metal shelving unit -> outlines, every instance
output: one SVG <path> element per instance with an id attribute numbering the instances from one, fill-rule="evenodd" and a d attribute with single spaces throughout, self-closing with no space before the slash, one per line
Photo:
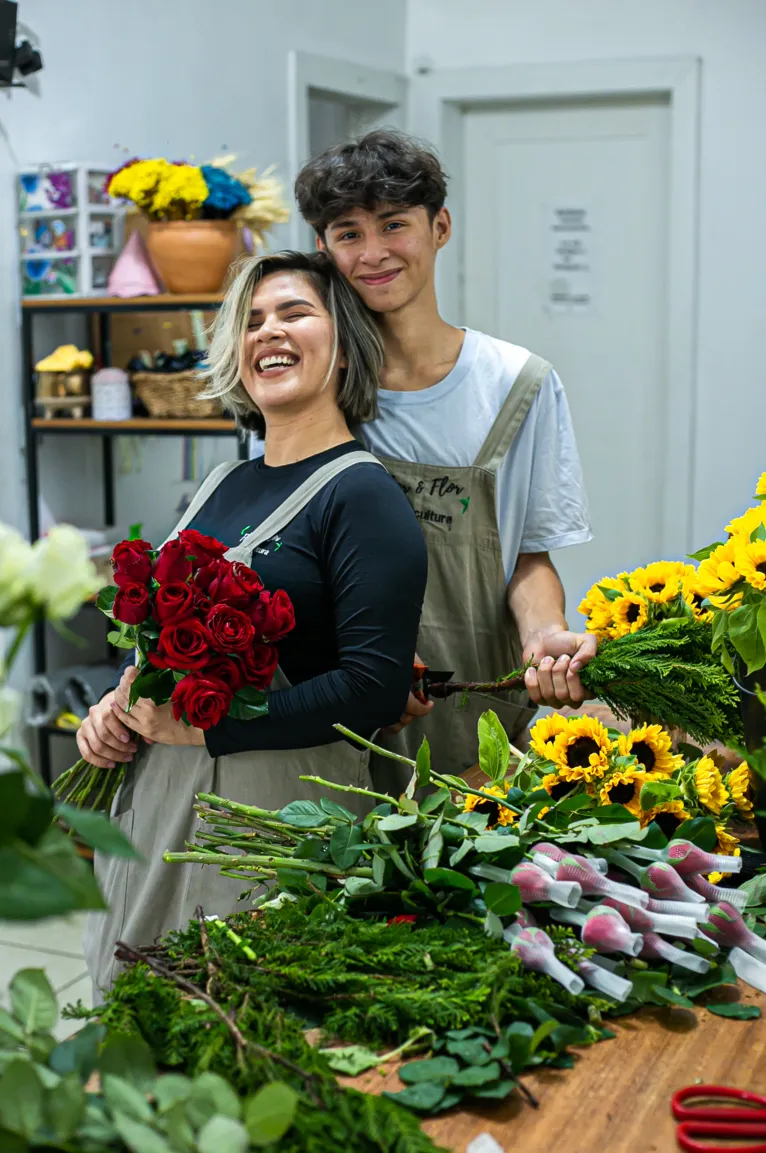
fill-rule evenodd
<path id="1" fill-rule="evenodd" d="M 103 366 L 111 365 L 111 316 L 118 313 L 169 312 L 216 309 L 223 298 L 219 294 L 177 295 L 131 298 L 90 297 L 30 298 L 22 300 L 22 397 L 24 410 L 29 527 L 32 541 L 39 536 L 39 448 L 44 436 L 100 436 L 102 448 L 103 520 L 106 527 L 115 524 L 115 491 L 113 441 L 118 436 L 236 436 L 236 427 L 233 421 L 221 419 L 208 420 L 139 418 L 122 421 L 99 422 L 91 419 L 43 418 L 36 414 L 33 338 L 35 322 L 46 315 L 79 314 L 96 319 L 100 356 Z M 50 736 L 72 736 L 70 731 L 48 726 L 38 730 L 38 769 L 48 783 L 51 777 Z M 34 673 L 46 672 L 46 626 L 43 621 L 34 628 Z M 247 442 L 238 438 L 239 459 L 247 459 Z"/>

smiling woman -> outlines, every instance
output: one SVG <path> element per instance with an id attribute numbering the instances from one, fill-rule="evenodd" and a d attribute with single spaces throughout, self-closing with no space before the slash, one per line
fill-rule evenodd
<path id="1" fill-rule="evenodd" d="M 339 738 L 333 726 L 339 722 L 365 737 L 398 720 L 408 695 L 426 575 L 426 545 L 407 499 L 385 468 L 354 439 L 350 428 L 374 417 L 382 351 L 375 324 L 359 299 L 326 256 L 283 253 L 246 262 L 223 302 L 211 346 L 208 394 L 218 396 L 243 428 L 254 429 L 265 438 L 263 458 L 221 466 L 205 482 L 173 534 L 189 527 L 229 545 L 226 558 L 254 566 L 268 589 L 285 589 L 295 609 L 295 627 L 279 645 L 279 670 L 268 694 L 268 715 L 247 721 L 228 717 L 204 732 L 176 722 L 169 711 L 146 700 L 128 712 L 129 687 L 136 670 L 127 668 L 118 689 L 94 709 L 77 736 L 82 753 L 94 763 L 130 762 L 112 810 L 144 859 L 95 862 L 111 912 L 90 922 L 86 954 L 95 985 L 108 986 L 115 975 L 114 940 L 148 941 L 186 923 L 199 903 L 220 915 L 234 909 L 242 883 L 195 864 L 163 866 L 162 851 L 182 851 L 195 834 L 194 794 L 212 791 L 258 807 L 277 809 L 298 797 L 321 797 L 321 789 L 299 779 L 308 774 L 356 786 L 370 785 L 367 755 Z M 362 797 L 349 796 L 349 808 L 363 812 Z M 134 733 L 145 739 L 135 755 L 129 740 Z"/>

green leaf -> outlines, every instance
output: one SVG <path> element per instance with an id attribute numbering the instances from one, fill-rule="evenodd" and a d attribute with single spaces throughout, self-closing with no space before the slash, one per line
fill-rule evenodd
<path id="1" fill-rule="evenodd" d="M 195 1101 L 207 1100 L 212 1107 L 211 1117 L 214 1113 L 237 1120 L 241 1117 L 241 1105 L 238 1097 L 231 1085 L 220 1075 L 209 1071 L 197 1074 L 192 1084 L 192 1095 Z"/>
<path id="2" fill-rule="evenodd" d="M 0 1042 L 10 1041 L 21 1044 L 26 1042 L 26 1035 L 23 1026 L 5 1009 L 0 1006 Z M 7 1047 L 14 1048 L 14 1044 Z M 2 1047 L 6 1047 L 4 1043 Z"/>
<path id="3" fill-rule="evenodd" d="M 165 1113 L 178 1104 L 187 1101 L 192 1092 L 192 1083 L 190 1079 L 180 1074 L 167 1074 L 158 1078 L 155 1083 L 153 1092 L 158 1113 Z"/>
<path id="4" fill-rule="evenodd" d="M 498 915 L 493 912 L 488 910 L 486 914 L 483 926 L 485 934 L 489 937 L 496 939 L 500 939 L 503 934 L 503 925 Z"/>
<path id="5" fill-rule="evenodd" d="M 386 832 L 395 831 L 415 825 L 418 820 L 418 816 L 414 814 L 403 814 L 395 813 L 391 815 L 383 818 L 377 824 L 378 829 Z"/>
<path id="6" fill-rule="evenodd" d="M 747 666 L 748 674 L 761 668 L 766 660 L 766 647 L 761 633 L 758 628 L 758 607 L 753 604 L 745 604 L 729 612 L 728 631 L 728 636 L 735 649 Z"/>
<path id="7" fill-rule="evenodd" d="M 531 1037 L 529 1049 L 530 1057 L 534 1054 L 540 1046 L 558 1027 L 558 1022 L 553 1019 L 548 1019 L 538 1026 Z"/>
<path id="8" fill-rule="evenodd" d="M 133 630 L 128 631 L 129 626 L 121 626 L 120 630 L 111 630 L 107 635 L 107 641 L 114 647 L 124 650 L 134 649 L 136 646 L 135 636 Z"/>
<path id="9" fill-rule="evenodd" d="M 311 800 L 296 800 L 283 807 L 277 815 L 277 820 L 292 827 L 301 828 L 317 828 L 326 825 L 329 821 L 329 816 Z"/>
<path id="10" fill-rule="evenodd" d="M 198 1153 L 246 1153 L 250 1146 L 249 1136 L 245 1127 L 241 1122 L 226 1116 L 216 1115 L 208 1120 L 197 1135 L 197 1147 Z"/>
<path id="11" fill-rule="evenodd" d="M 505 833 L 499 834 L 491 833 L 474 838 L 471 846 L 474 850 L 482 854 L 492 854 L 501 852 L 505 850 L 518 847 L 520 842 L 518 835 Z"/>
<path id="12" fill-rule="evenodd" d="M 723 542 L 714 542 L 714 543 L 703 548 L 692 554 L 687 554 L 688 558 L 700 562 L 707 559 L 711 555 L 713 551 L 721 546 Z"/>
<path id="13" fill-rule="evenodd" d="M 11 980 L 9 990 L 11 1005 L 14 1015 L 23 1025 L 27 1034 L 50 1033 L 58 1018 L 57 1000 L 53 989 L 43 969 L 29 969 L 19 970 Z"/>
<path id="14" fill-rule="evenodd" d="M 534 1030 L 528 1022 L 516 1021 L 510 1026 L 505 1035 L 508 1045 L 510 1062 L 514 1073 L 519 1073 L 527 1066 L 531 1052 L 531 1046 L 534 1035 Z"/>
<path id="15" fill-rule="evenodd" d="M 449 863 L 452 868 L 463 859 L 472 849 L 472 842 L 470 838 L 464 838 L 456 849 L 452 853 L 449 858 Z"/>
<path id="16" fill-rule="evenodd" d="M 35 847 L 18 842 L 0 850 L 0 920 L 36 920 L 80 909 L 104 909 L 104 903 L 89 864 L 78 855 L 72 839 L 56 827 L 50 827 Z"/>
<path id="17" fill-rule="evenodd" d="M 71 1075 L 62 1080 L 45 1094 L 45 1121 L 58 1141 L 67 1142 L 72 1138 L 85 1112 L 86 1099 L 84 1090 L 76 1076 Z"/>
<path id="18" fill-rule="evenodd" d="M 448 868 L 441 867 L 428 870 L 424 872 L 424 878 L 427 883 L 438 888 L 444 887 L 472 892 L 477 892 L 477 887 L 471 879 L 463 874 Z"/>
<path id="19" fill-rule="evenodd" d="M 245 1125 L 252 1145 L 261 1148 L 281 1139 L 292 1125 L 298 1103 L 298 1095 L 291 1087 L 279 1080 L 265 1085 L 252 1097 L 248 1100 L 245 1109 Z"/>
<path id="20" fill-rule="evenodd" d="M 694 1008 L 694 1002 L 687 997 L 671 988 L 657 986 L 654 991 L 654 995 L 657 1000 L 670 1005 L 674 1005 L 685 1008 Z"/>
<path id="21" fill-rule="evenodd" d="M 112 1034 L 104 1045 L 99 1056 L 98 1067 L 102 1076 L 109 1075 L 117 1079 L 122 1079 L 143 1092 L 148 1092 L 153 1084 L 156 1072 L 151 1052 L 145 1041 L 136 1035 Z"/>
<path id="22" fill-rule="evenodd" d="M 594 807 L 594 802 L 592 798 L 585 794 L 580 795 L 574 794 L 566 796 L 554 806 L 558 812 L 574 812 Z M 595 815 L 599 816 L 599 810 L 595 809 Z"/>
<path id="23" fill-rule="evenodd" d="M 515 1082 L 508 1080 L 501 1080 L 497 1084 L 475 1089 L 472 1095 L 477 1098 L 482 1099 L 503 1099 L 509 1095 L 516 1087 Z"/>
<path id="24" fill-rule="evenodd" d="M 103 1074 L 101 1080 L 101 1086 L 106 1100 L 112 1113 L 120 1113 L 135 1120 L 145 1122 L 151 1121 L 153 1115 L 144 1093 L 133 1084 L 121 1077 L 110 1074 Z"/>
<path id="25" fill-rule="evenodd" d="M 246 686 L 234 695 L 230 706 L 228 715 L 234 719 L 251 720 L 264 716 L 268 714 L 268 697 L 263 691 L 255 689 L 251 686 Z"/>
<path id="26" fill-rule="evenodd" d="M 61 818 L 91 847 L 107 855 L 141 860 L 140 854 L 114 823 L 105 814 L 84 808 L 80 809 L 64 803 L 56 803 L 55 808 L 56 816 Z"/>
<path id="27" fill-rule="evenodd" d="M 62 1077 L 75 1073 L 82 1083 L 86 1083 L 97 1064 L 99 1048 L 106 1034 L 106 1027 L 99 1023 L 90 1021 L 72 1037 L 58 1044 L 53 1050 L 49 1058 L 49 1066 Z"/>
<path id="28" fill-rule="evenodd" d="M 752 543 L 766 541 L 766 526 L 762 522 L 750 533 L 750 542 Z"/>
<path id="29" fill-rule="evenodd" d="M 480 716 L 478 723 L 479 757 L 479 765 L 482 771 L 495 785 L 503 782 L 510 766 L 510 748 L 508 736 L 494 711 L 488 710 Z"/>
<path id="30" fill-rule="evenodd" d="M 452 823 L 468 828 L 478 834 L 483 833 L 486 828 L 489 818 L 488 814 L 471 811 L 462 812 L 451 818 Z"/>
<path id="31" fill-rule="evenodd" d="M 657 780 L 655 781 L 647 781 L 642 787 L 640 793 L 640 802 L 642 810 L 646 812 L 655 807 L 675 799 L 681 795 L 681 788 L 673 782 Z"/>
<path id="32" fill-rule="evenodd" d="M 362 851 L 361 847 L 363 839 L 361 828 L 356 825 L 344 824 L 333 831 L 330 840 L 330 855 L 334 864 L 339 868 L 345 870 L 351 868 L 357 861 Z"/>
<path id="33" fill-rule="evenodd" d="M 351 1076 L 355 1076 L 382 1063 L 379 1055 L 363 1045 L 351 1045 L 343 1047 L 319 1049 L 325 1057 L 330 1067 L 336 1072 Z"/>
<path id="34" fill-rule="evenodd" d="M 445 1099 L 446 1088 L 443 1083 L 431 1081 L 426 1081 L 408 1086 L 398 1093 L 384 1092 L 383 1096 L 387 1097 L 408 1108 L 418 1112 L 429 1112 L 437 1107 Z"/>
<path id="35" fill-rule="evenodd" d="M 33 1065 L 27 1061 L 17 1057 L 6 1066 L 0 1081 L 0 1127 L 30 1139 L 42 1124 L 44 1117 L 43 1107 L 44 1095 L 43 1087 Z"/>
<path id="36" fill-rule="evenodd" d="M 410 1062 L 402 1066 L 399 1072 L 400 1079 L 407 1084 L 416 1084 L 431 1081 L 448 1083 L 459 1073 L 460 1067 L 457 1061 L 450 1057 L 438 1056 L 438 1057 Z"/>
<path id="37" fill-rule="evenodd" d="M 352 876 L 346 878 L 344 884 L 344 892 L 351 897 L 359 897 L 373 895 L 382 891 L 382 885 L 378 884 L 372 879 L 361 877 Z"/>
<path id="38" fill-rule="evenodd" d="M 325 861 L 329 858 L 330 849 L 329 842 L 318 836 L 307 836 L 302 838 L 297 846 L 293 855 L 294 859 L 320 861 Z"/>
<path id="39" fill-rule="evenodd" d="M 484 1065 L 490 1062 L 490 1052 L 485 1046 L 485 1039 L 481 1037 L 462 1039 L 448 1039 L 446 1047 L 448 1053 L 459 1058 L 467 1065 Z"/>
<path id="40" fill-rule="evenodd" d="M 749 1020 L 761 1017 L 761 1010 L 759 1006 L 737 1003 L 723 1003 L 715 1005 L 709 1004 L 705 1006 L 708 1011 L 718 1016 L 741 1020 Z"/>
<path id="41" fill-rule="evenodd" d="M 697 817 L 681 823 L 673 834 L 672 840 L 680 839 L 687 840 L 708 852 L 714 851 L 717 844 L 717 836 L 714 819 L 707 817 Z"/>
<path id="42" fill-rule="evenodd" d="M 116 586 L 106 586 L 99 591 L 97 598 L 96 605 L 99 610 L 107 615 L 111 615 L 114 603 L 118 590 Z"/>
<path id="43" fill-rule="evenodd" d="M 426 737 L 423 737 L 421 744 L 416 755 L 415 772 L 417 787 L 425 787 L 430 783 L 431 775 L 431 761 L 430 746 Z"/>
<path id="44" fill-rule="evenodd" d="M 380 854 L 376 852 L 373 856 L 372 863 L 373 880 L 376 885 L 382 888 L 384 884 L 386 875 L 386 867 L 387 863 L 384 857 Z"/>
<path id="45" fill-rule="evenodd" d="M 424 798 L 420 805 L 420 812 L 426 814 L 433 812 L 439 808 L 444 802 L 449 800 L 450 796 L 450 791 L 444 788 L 439 788 Z"/>
<path id="46" fill-rule="evenodd" d="M 644 840 L 644 833 L 638 821 L 629 821 L 631 822 L 598 825 L 587 829 L 587 836 L 590 843 L 596 845 L 606 845 L 623 839 L 636 840 Z"/>
<path id="47" fill-rule="evenodd" d="M 483 892 L 483 899 L 488 910 L 500 917 L 506 917 L 518 912 L 521 906 L 521 894 L 517 885 L 497 882 L 488 883 Z"/>
<path id="48" fill-rule="evenodd" d="M 125 1144 L 132 1153 L 173 1153 L 172 1148 L 163 1136 L 149 1125 L 135 1119 L 128 1115 L 118 1111 L 114 1113 L 113 1118 L 115 1128 Z"/>
<path id="49" fill-rule="evenodd" d="M 347 809 L 339 804 L 324 797 L 320 800 L 320 809 L 329 816 L 350 823 L 354 823 L 356 819 L 354 815 Z"/>
<path id="50" fill-rule="evenodd" d="M 500 1066 L 496 1061 L 492 1061 L 480 1066 L 474 1065 L 460 1071 L 453 1079 L 453 1085 L 465 1088 L 479 1087 L 499 1079 L 501 1071 Z"/>

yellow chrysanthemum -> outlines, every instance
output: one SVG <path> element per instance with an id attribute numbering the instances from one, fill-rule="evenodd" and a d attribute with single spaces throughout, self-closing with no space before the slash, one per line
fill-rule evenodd
<path id="1" fill-rule="evenodd" d="M 694 784 L 700 804 L 717 816 L 723 807 L 729 800 L 729 795 L 724 785 L 719 769 L 709 756 L 703 756 L 699 761 L 694 770 Z"/>
<path id="2" fill-rule="evenodd" d="M 159 184 L 155 193 L 151 210 L 160 216 L 170 212 L 174 215 L 188 216 L 202 205 L 209 195 L 209 190 L 200 169 L 190 165 L 170 165 Z"/>
<path id="3" fill-rule="evenodd" d="M 636 570 L 629 574 L 630 589 L 651 601 L 663 604 L 672 600 L 679 594 L 685 574 L 686 565 L 682 562 L 657 561 Z"/>
<path id="4" fill-rule="evenodd" d="M 739 813 L 749 821 L 754 820 L 754 806 L 752 800 L 752 784 L 750 770 L 747 762 L 743 762 L 724 777 L 724 784 L 729 793 L 731 798 Z"/>
<path id="5" fill-rule="evenodd" d="M 717 840 L 717 853 L 730 856 L 740 856 L 739 839 L 726 831 L 725 827 L 721 825 L 716 825 Z M 716 871 L 708 874 L 708 880 L 713 884 L 718 884 L 721 880 L 730 876 L 732 874 Z"/>
<path id="6" fill-rule="evenodd" d="M 530 730 L 530 748 L 545 760 L 551 760 L 553 755 L 553 744 L 556 736 L 567 729 L 568 722 L 559 712 L 541 717 Z"/>
<path id="7" fill-rule="evenodd" d="M 110 196 L 133 201 L 139 208 L 148 209 L 158 185 L 170 166 L 166 159 L 151 159 L 138 161 L 119 170 L 111 179 L 108 191 Z"/>
<path id="8" fill-rule="evenodd" d="M 607 779 L 602 782 L 598 792 L 599 801 L 604 805 L 621 804 L 635 817 L 639 818 L 643 815 L 639 800 L 641 789 L 648 778 L 655 774 L 647 774 L 639 766 L 628 768 L 614 773 Z"/>
<path id="9" fill-rule="evenodd" d="M 635 756 L 644 771 L 662 776 L 670 775 L 684 764 L 682 755 L 673 754 L 670 734 L 658 724 L 645 724 L 625 734 L 621 734 L 618 739 L 618 750 L 621 756 Z"/>
<path id="10" fill-rule="evenodd" d="M 741 538 L 749 540 L 752 533 L 761 527 L 766 526 L 766 508 L 762 505 L 747 509 L 744 513 L 732 520 L 725 528 L 730 537 Z"/>
<path id="11" fill-rule="evenodd" d="M 720 596 L 726 593 L 742 579 L 734 564 L 735 554 L 735 539 L 731 538 L 721 545 L 714 549 L 710 556 L 701 562 L 697 571 L 697 588 L 700 594 L 704 597 Z"/>
<path id="12" fill-rule="evenodd" d="M 560 775 L 564 780 L 571 781 L 582 780 L 588 782 L 602 777 L 608 766 L 608 757 L 611 747 L 611 741 L 607 730 L 603 724 L 595 718 L 584 716 L 570 718 L 567 723 L 567 728 L 555 738 L 552 760 L 556 765 Z"/>
<path id="13" fill-rule="evenodd" d="M 610 635 L 615 638 L 636 632 L 643 628 L 647 622 L 648 610 L 647 602 L 643 597 L 632 592 L 626 592 L 624 596 L 613 602 L 611 606 L 613 622 L 609 631 Z"/>
<path id="14" fill-rule="evenodd" d="M 694 565 L 687 565 L 682 584 L 682 592 L 684 599 L 691 609 L 696 619 L 705 622 L 712 620 L 713 614 L 711 609 L 703 608 L 704 594 L 699 587 L 698 570 Z"/>
<path id="15" fill-rule="evenodd" d="M 627 574 L 623 573 L 615 577 L 605 577 L 593 585 L 581 602 L 578 608 L 579 612 L 587 617 L 586 631 L 594 633 L 600 637 L 610 636 L 613 623 L 613 604 L 603 592 L 604 588 L 623 592 L 627 591 Z"/>
<path id="16" fill-rule="evenodd" d="M 665 834 L 669 839 L 673 836 L 680 824 L 690 819 L 690 815 L 684 806 L 683 801 L 678 798 L 664 803 L 640 814 L 639 819 L 643 828 L 654 820 Z"/>
<path id="17" fill-rule="evenodd" d="M 734 566 L 738 573 L 754 588 L 762 592 L 766 590 L 766 541 L 760 540 L 745 543 L 739 540 L 735 542 L 735 553 Z"/>
<path id="18" fill-rule="evenodd" d="M 467 795 L 464 802 L 464 811 L 474 811 L 481 814 L 485 813 L 490 817 L 486 828 L 490 829 L 498 825 L 503 826 L 513 824 L 517 818 L 515 813 L 509 808 L 485 797 L 473 795 Z M 495 785 L 483 787 L 483 793 L 506 800 L 507 788 Z"/>
<path id="19" fill-rule="evenodd" d="M 760 477 L 757 483 L 755 493 L 755 498 L 761 500 L 766 500 L 766 472 L 763 472 Z"/>

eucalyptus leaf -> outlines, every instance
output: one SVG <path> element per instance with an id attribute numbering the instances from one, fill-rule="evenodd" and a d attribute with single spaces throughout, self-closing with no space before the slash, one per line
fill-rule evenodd
<path id="1" fill-rule="evenodd" d="M 486 776 L 495 784 L 500 784 L 504 781 L 510 765 L 510 748 L 508 736 L 494 710 L 488 710 L 480 716 L 478 723 L 479 765 Z"/>
<path id="2" fill-rule="evenodd" d="M 283 1082 L 275 1081 L 262 1086 L 255 1095 L 248 1100 L 245 1107 L 244 1123 L 252 1145 L 261 1148 L 280 1140 L 291 1127 L 298 1103 L 298 1095 L 292 1088 Z"/>
<path id="3" fill-rule="evenodd" d="M 29 969 L 19 970 L 11 980 L 9 987 L 11 1006 L 15 1017 L 22 1023 L 27 1034 L 50 1033 L 58 1018 L 57 1000 L 53 989 L 43 969 Z"/>
<path id="4" fill-rule="evenodd" d="M 311 800 L 295 800 L 282 808 L 277 816 L 277 820 L 292 827 L 299 828 L 317 828 L 326 825 L 329 821 L 329 815 Z"/>
<path id="5" fill-rule="evenodd" d="M 734 1019 L 743 1020 L 749 1020 L 761 1017 L 761 1010 L 758 1006 L 733 1002 L 735 1003 L 709 1004 L 705 1006 L 708 1011 L 718 1016 Z"/>
<path id="6" fill-rule="evenodd" d="M 197 1147 L 198 1153 L 246 1153 L 250 1146 L 248 1132 L 242 1123 L 227 1116 L 217 1115 L 209 1119 L 197 1134 Z"/>

